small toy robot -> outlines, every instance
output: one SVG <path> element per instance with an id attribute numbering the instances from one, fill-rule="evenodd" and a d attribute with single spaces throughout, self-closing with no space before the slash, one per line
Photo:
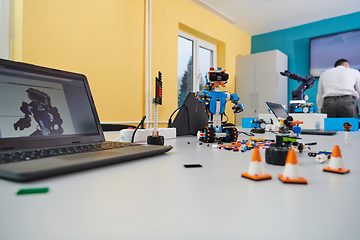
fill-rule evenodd
<path id="1" fill-rule="evenodd" d="M 31 114 L 35 120 L 38 124 L 38 129 L 29 136 L 46 135 L 44 136 L 62 134 L 64 129 L 61 126 L 63 122 L 61 118 L 57 108 L 51 106 L 50 98 L 48 94 L 37 89 L 30 88 L 26 90 L 28 97 L 31 101 L 30 103 L 22 102 L 20 109 L 25 115 L 24 117 L 19 119 L 14 125 L 14 129 L 17 130 L 19 129 L 20 131 L 31 126 Z"/>
<path id="2" fill-rule="evenodd" d="M 266 122 L 262 119 L 254 119 L 251 121 L 251 125 L 253 129 L 250 131 L 253 133 L 265 133 L 266 126 Z"/>
<path id="3" fill-rule="evenodd" d="M 287 155 L 289 150 L 293 148 L 297 149 L 301 154 L 303 151 L 305 146 L 310 144 L 300 142 L 301 137 L 300 139 L 301 127 L 298 125 L 303 124 L 303 121 L 294 121 L 292 117 L 290 116 L 286 119 L 282 118 L 278 118 L 280 122 L 280 127 L 277 135 L 276 136 L 276 143 L 269 146 L 265 151 L 265 159 L 268 164 L 279 165 L 284 166 L 286 161 Z"/>
<path id="4" fill-rule="evenodd" d="M 281 75 L 289 77 L 291 79 L 299 81 L 297 82 L 302 82 L 300 86 L 297 89 L 292 91 L 292 98 L 290 101 L 289 109 L 289 113 L 314 113 L 315 111 L 315 107 L 314 109 L 313 103 L 306 103 L 307 99 L 308 101 L 308 96 L 303 93 L 308 89 L 312 88 L 314 86 L 315 78 L 309 76 L 305 77 L 301 76 L 297 74 L 293 74 L 287 70 L 284 72 L 280 72 Z"/>
<path id="5" fill-rule="evenodd" d="M 216 141 L 227 142 L 233 142 L 237 141 L 238 133 L 237 129 L 234 127 L 224 127 L 225 121 L 222 119 L 225 114 L 226 101 L 231 101 L 234 105 L 232 109 L 234 113 L 241 113 L 244 109 L 244 105 L 239 102 L 239 96 L 235 93 L 230 93 L 226 91 L 220 91 L 219 86 L 225 87 L 229 76 L 226 72 L 219 67 L 215 70 L 214 68 L 210 68 L 205 77 L 206 82 L 205 89 L 202 91 L 195 93 L 195 97 L 201 102 L 205 103 L 205 107 L 208 115 L 208 123 L 206 127 L 198 132 L 198 136 L 199 140 L 204 142 L 209 143 Z"/>

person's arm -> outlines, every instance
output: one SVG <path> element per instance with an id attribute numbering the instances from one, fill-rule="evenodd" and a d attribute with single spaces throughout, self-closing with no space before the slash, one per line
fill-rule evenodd
<path id="1" fill-rule="evenodd" d="M 357 92 L 359 95 L 360 97 L 360 72 L 356 70 L 355 77 L 356 75 L 356 83 L 354 87 Z M 358 115 L 360 112 L 360 108 L 359 103 L 360 105 L 359 99 L 358 102 Z"/>
<path id="2" fill-rule="evenodd" d="M 318 112 L 321 113 L 321 111 L 323 104 L 323 99 L 322 97 L 323 93 L 322 78 L 321 76 L 320 76 L 318 84 L 318 92 L 316 97 L 316 101 L 318 109 Z"/>

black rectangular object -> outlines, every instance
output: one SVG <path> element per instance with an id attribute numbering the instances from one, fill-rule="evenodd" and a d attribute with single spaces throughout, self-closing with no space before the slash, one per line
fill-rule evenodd
<path id="1" fill-rule="evenodd" d="M 184 167 L 187 168 L 200 168 L 203 166 L 199 164 L 185 164 Z"/>

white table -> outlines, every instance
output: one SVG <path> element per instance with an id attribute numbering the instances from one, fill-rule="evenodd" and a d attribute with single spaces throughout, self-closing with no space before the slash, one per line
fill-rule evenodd
<path id="1" fill-rule="evenodd" d="M 169 153 L 157 156 L 25 183 L 18 183 L 0 179 L 0 240 L 25 239 L 48 240 L 64 239 L 68 240 L 129 239 L 165 239 L 207 239 L 284 239 L 288 240 L 301 239 L 360 239 L 359 219 L 360 215 L 360 139 L 359 132 L 350 132 L 350 142 L 344 142 L 344 132 L 339 132 L 334 136 L 318 136 L 302 135 L 304 142 L 318 141 L 318 145 L 313 147 L 313 151 L 326 150 L 331 151 L 335 143 L 341 147 L 345 167 L 350 168 L 350 174 L 340 175 L 321 171 L 327 164 L 319 164 L 305 152 L 298 154 L 301 175 L 308 180 L 308 185 L 294 185 L 282 183 L 278 178 L 278 174 L 282 174 L 284 167 L 265 164 L 265 150 L 260 150 L 267 174 L 271 174 L 273 179 L 257 182 L 240 177 L 242 172 L 246 172 L 252 155 L 252 150 L 245 153 L 214 149 L 205 144 L 199 145 L 196 137 L 180 137 L 164 142 L 175 147 Z M 49 193 L 17 196 L 16 192 L 21 188 L 50 187 Z M 187 169 L 182 166 L 187 163 L 200 163 L 202 168 Z M 275 138 L 273 133 L 255 135 L 259 138 Z M 238 139 L 249 139 L 246 135 L 241 134 Z M 106 135 L 111 139 L 115 135 Z"/>

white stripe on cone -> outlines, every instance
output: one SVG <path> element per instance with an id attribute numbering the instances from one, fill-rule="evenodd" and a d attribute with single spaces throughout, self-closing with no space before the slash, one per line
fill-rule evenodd
<path id="1" fill-rule="evenodd" d="M 344 165 L 341 157 L 335 157 L 331 156 L 329 163 L 329 168 L 332 169 L 343 169 L 344 167 Z"/>
<path id="2" fill-rule="evenodd" d="M 296 165 L 289 163 L 287 163 L 284 168 L 283 175 L 283 177 L 291 179 L 297 179 L 301 177 L 299 167 L 297 163 Z"/>
<path id="3" fill-rule="evenodd" d="M 262 162 L 255 161 L 251 161 L 249 165 L 248 172 L 247 172 L 248 174 L 253 176 L 256 175 L 261 176 L 265 174 L 264 168 Z"/>

